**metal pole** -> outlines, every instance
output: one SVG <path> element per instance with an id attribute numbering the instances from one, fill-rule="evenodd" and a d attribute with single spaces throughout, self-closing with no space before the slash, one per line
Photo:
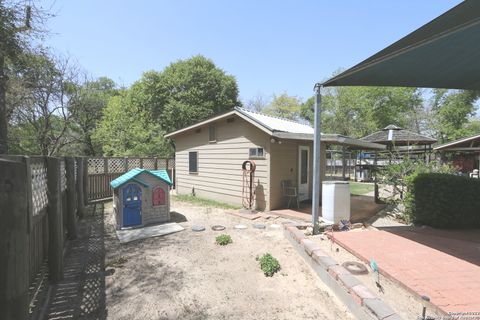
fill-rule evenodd
<path id="1" fill-rule="evenodd" d="M 321 183 L 320 178 L 320 172 L 321 164 L 320 165 L 321 146 L 321 85 L 317 83 L 314 88 L 316 97 L 315 101 L 315 105 L 314 134 L 314 144 L 313 173 L 312 212 L 312 216 L 313 232 L 314 234 L 318 232 L 318 228 L 315 227 L 318 222 L 319 215 Z"/>

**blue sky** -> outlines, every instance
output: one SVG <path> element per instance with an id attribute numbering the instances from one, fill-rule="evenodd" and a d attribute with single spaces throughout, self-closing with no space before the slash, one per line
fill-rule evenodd
<path id="1" fill-rule="evenodd" d="M 459 3 L 459 0 L 405 0 L 401 1 L 375 0 L 362 1 L 356 0 L 236 0 L 202 0 L 195 1 L 175 0 L 167 1 L 85 0 L 79 1 L 43 0 L 42 6 L 51 7 L 57 15 L 47 23 L 51 33 L 44 43 L 60 53 L 71 55 L 92 77 L 107 76 L 126 87 L 139 79 L 145 70 L 160 70 L 172 62 L 201 54 L 213 60 L 217 66 L 237 78 L 242 101 L 261 94 L 266 97 L 285 92 L 305 99 L 311 96 L 314 83 L 329 77 L 337 69 L 350 67 L 404 36 Z"/>

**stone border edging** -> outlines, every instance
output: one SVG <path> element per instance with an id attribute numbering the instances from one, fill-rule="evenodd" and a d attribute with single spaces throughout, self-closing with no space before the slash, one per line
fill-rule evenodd
<path id="1" fill-rule="evenodd" d="M 340 265 L 333 259 L 317 244 L 313 241 L 307 238 L 303 232 L 297 228 L 296 224 L 288 222 L 284 224 L 284 235 L 320 278 L 348 308 L 357 319 L 366 320 L 403 320 L 400 316 L 365 286 L 353 275 L 346 269 Z"/>

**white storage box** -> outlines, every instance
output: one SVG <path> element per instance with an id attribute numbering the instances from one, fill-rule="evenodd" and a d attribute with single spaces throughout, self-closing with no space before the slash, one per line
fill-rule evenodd
<path id="1" fill-rule="evenodd" d="M 350 190 L 348 181 L 324 181 L 322 185 L 322 216 L 324 219 L 338 223 L 342 220 L 350 220 Z"/>

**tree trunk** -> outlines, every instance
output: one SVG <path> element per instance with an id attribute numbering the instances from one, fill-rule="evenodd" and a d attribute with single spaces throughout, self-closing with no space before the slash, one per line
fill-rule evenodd
<path id="1" fill-rule="evenodd" d="M 0 52 L 0 154 L 8 154 L 8 140 L 7 142 L 8 136 L 7 121 L 6 98 L 6 87 L 7 77 L 4 72 L 5 58 Z"/>

